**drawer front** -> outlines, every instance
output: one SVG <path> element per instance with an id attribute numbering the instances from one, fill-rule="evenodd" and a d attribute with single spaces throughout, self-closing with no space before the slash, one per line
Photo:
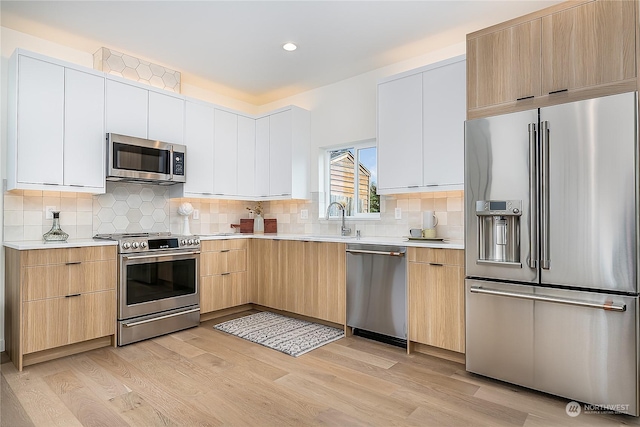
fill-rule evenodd
<path id="1" fill-rule="evenodd" d="M 207 252 L 201 254 L 201 264 L 200 268 L 201 272 L 201 276 L 217 275 L 227 273 L 242 271 L 246 271 L 247 260 L 246 250 L 224 250 L 217 252 Z"/>
<path id="2" fill-rule="evenodd" d="M 246 249 L 248 240 L 246 239 L 228 239 L 226 240 L 210 240 L 201 242 L 201 248 L 202 252 L 208 252 L 225 250 L 238 249 Z"/>
<path id="3" fill-rule="evenodd" d="M 22 268 L 22 291 L 23 301 L 28 301 L 59 297 L 63 297 L 69 294 L 69 269 L 67 265 L 63 264 L 56 264 L 52 265 L 42 265 Z"/>
<path id="4" fill-rule="evenodd" d="M 455 249 L 425 248 L 419 248 L 411 247 L 408 248 L 409 262 L 430 263 L 435 263 L 451 265 L 464 266 L 464 251 Z"/>
<path id="5" fill-rule="evenodd" d="M 117 278 L 117 264 L 115 260 L 110 260 L 106 261 L 84 262 L 77 264 L 68 265 L 69 277 L 69 294 L 83 293 L 107 290 L 115 290 Z"/>
<path id="6" fill-rule="evenodd" d="M 237 272 L 228 274 L 203 277 L 200 286 L 200 309 L 201 313 L 206 313 L 248 303 L 247 276 L 247 272 Z"/>
<path id="7" fill-rule="evenodd" d="M 50 265 L 103 260 L 116 260 L 117 246 L 96 246 L 94 247 L 52 249 L 42 249 L 25 251 L 21 254 L 22 266 Z"/>
<path id="8" fill-rule="evenodd" d="M 23 303 L 23 326 L 22 343 L 23 353 L 25 354 L 65 345 L 69 343 L 69 298 L 62 297 L 35 301 L 31 301 Z"/>
<path id="9" fill-rule="evenodd" d="M 116 294 L 114 289 L 106 291 L 83 294 L 77 297 L 68 298 L 69 302 L 69 343 L 74 343 L 115 334 L 116 324 Z"/>

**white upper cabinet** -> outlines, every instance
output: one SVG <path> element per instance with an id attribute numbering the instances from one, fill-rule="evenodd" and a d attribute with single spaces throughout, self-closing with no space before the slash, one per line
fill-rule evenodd
<path id="1" fill-rule="evenodd" d="M 466 114 L 466 66 L 464 55 L 443 61 L 387 79 L 378 85 L 378 194 L 388 194 L 425 191 L 459 190 L 463 188 L 464 174 L 464 122 Z"/>
<path id="2" fill-rule="evenodd" d="M 466 63 L 463 59 L 449 64 L 435 68 L 423 73 L 423 132 L 424 186 L 459 185 L 464 184 L 464 123 L 466 116 Z"/>
<path id="3" fill-rule="evenodd" d="M 309 199 L 310 125 L 310 116 L 308 111 L 292 105 L 286 109 L 258 119 L 256 126 L 256 178 L 258 195 L 272 200 L 281 199 Z M 265 193 L 266 185 L 265 181 L 268 182 L 269 190 Z M 268 161 L 268 166 L 264 165 Z"/>
<path id="4" fill-rule="evenodd" d="M 214 195 L 237 195 L 237 175 L 238 159 L 237 155 L 238 139 L 238 115 L 222 110 L 216 109 L 214 115 L 214 157 L 213 161 L 214 183 L 214 187 L 213 191 Z"/>
<path id="5" fill-rule="evenodd" d="M 214 113 L 215 109 L 210 105 L 202 103 L 187 101 L 185 107 L 185 123 L 184 142 L 187 147 L 186 182 L 184 185 L 184 192 L 190 195 L 209 195 L 213 194 L 213 179 L 214 137 Z"/>
<path id="6" fill-rule="evenodd" d="M 18 63 L 18 94 L 17 131 L 19 142 L 17 149 L 17 183 L 51 184 L 58 185 L 63 184 L 64 103 L 64 67 L 24 56 L 19 56 Z"/>
<path id="7" fill-rule="evenodd" d="M 255 155 L 255 194 L 261 196 L 268 196 L 270 193 L 269 186 L 270 164 L 269 158 L 270 120 L 269 116 L 256 119 L 256 132 Z"/>
<path id="8" fill-rule="evenodd" d="M 117 81 L 107 79 L 106 84 L 106 132 L 147 139 L 148 135 L 148 105 L 149 91 L 138 87 Z"/>
<path id="9" fill-rule="evenodd" d="M 148 122 L 148 138 L 152 140 L 159 140 L 164 142 L 180 144 L 183 144 L 184 114 L 185 103 L 182 98 L 171 96 L 167 94 L 161 94 L 153 91 L 149 91 Z"/>
<path id="10" fill-rule="evenodd" d="M 104 101 L 105 79 L 101 74 L 90 70 L 82 71 L 81 67 L 77 67 L 36 54 L 17 49 L 10 61 L 9 71 L 7 170 L 8 189 L 27 189 L 103 193 L 105 189 L 105 148 Z"/>
<path id="11" fill-rule="evenodd" d="M 184 140 L 184 115 L 185 103 L 183 97 L 165 94 L 143 88 L 133 84 L 123 83 L 108 76 L 106 86 L 106 129 L 108 133 L 113 133 L 153 140 L 159 140 L 164 142 L 182 144 Z"/>
<path id="12" fill-rule="evenodd" d="M 237 191 L 239 196 L 250 197 L 257 195 L 255 188 L 256 166 L 255 162 L 256 158 L 256 120 L 242 116 L 238 116 L 238 144 L 237 157 L 238 161 L 237 168 Z"/>
<path id="13" fill-rule="evenodd" d="M 104 188 L 105 184 L 105 150 L 104 107 L 105 78 L 72 69 L 65 69 L 64 162 L 64 185 Z"/>
<path id="14" fill-rule="evenodd" d="M 270 146 L 269 161 L 271 166 L 269 175 L 270 183 L 270 196 L 290 196 L 292 183 L 291 168 L 286 166 L 291 165 L 292 159 L 292 114 L 290 110 L 270 115 Z"/>
<path id="15" fill-rule="evenodd" d="M 378 181 L 378 192 L 403 188 L 420 187 L 423 183 L 422 150 L 422 78 L 421 73 L 409 76 L 378 85 Z"/>

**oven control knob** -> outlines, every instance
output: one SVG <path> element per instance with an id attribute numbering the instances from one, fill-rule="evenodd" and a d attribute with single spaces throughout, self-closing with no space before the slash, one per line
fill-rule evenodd
<path id="1" fill-rule="evenodd" d="M 182 246 L 183 246 L 187 244 L 187 241 L 183 239 L 183 241 L 182 239 L 180 243 L 181 245 Z"/>
<path id="2" fill-rule="evenodd" d="M 188 245 L 192 245 L 194 243 L 193 239 L 188 239 L 187 243 Z"/>
<path id="3" fill-rule="evenodd" d="M 132 248 L 135 249 L 137 249 L 139 247 L 139 243 L 137 242 L 133 242 L 132 244 Z"/>
<path id="4" fill-rule="evenodd" d="M 513 211 L 514 214 L 518 214 L 520 212 L 518 208 L 514 208 Z"/>
<path id="5" fill-rule="evenodd" d="M 147 243 L 145 242 L 141 242 L 140 245 L 141 248 L 143 249 L 147 247 Z"/>
<path id="6" fill-rule="evenodd" d="M 195 245 L 199 245 L 200 244 L 200 240 L 199 239 L 195 239 L 194 242 Z"/>
<path id="7" fill-rule="evenodd" d="M 127 250 L 127 248 L 128 250 L 131 246 L 129 242 L 124 242 L 122 245 L 123 249 Z"/>

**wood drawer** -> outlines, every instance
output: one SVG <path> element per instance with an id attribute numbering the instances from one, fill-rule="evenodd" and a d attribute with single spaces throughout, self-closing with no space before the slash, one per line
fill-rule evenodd
<path id="1" fill-rule="evenodd" d="M 201 253 L 200 258 L 200 275 L 203 276 L 217 275 L 226 273 L 230 273 L 242 271 L 246 271 L 247 267 L 247 252 L 244 248 L 239 250 L 235 249 L 233 250 L 224 250 L 216 252 L 209 252 Z"/>
<path id="2" fill-rule="evenodd" d="M 200 309 L 201 313 L 205 313 L 249 303 L 247 277 L 247 273 L 243 271 L 221 275 L 206 276 L 201 278 L 200 287 Z"/>
<path id="3" fill-rule="evenodd" d="M 95 247 L 69 248 L 53 249 L 44 249 L 30 250 L 22 252 L 20 257 L 22 266 L 32 266 L 41 265 L 62 264 L 91 261 L 108 260 L 116 260 L 117 246 L 97 246 Z"/>
<path id="4" fill-rule="evenodd" d="M 247 246 L 247 239 L 229 239 L 225 240 L 217 240 L 201 241 L 201 252 L 208 252 L 225 250 L 242 249 L 246 250 Z"/>
<path id="5" fill-rule="evenodd" d="M 411 247 L 408 248 L 409 262 L 428 263 L 433 263 L 450 265 L 463 266 L 464 264 L 464 250 L 452 249 L 426 248 L 419 248 Z"/>
<path id="6" fill-rule="evenodd" d="M 117 268 L 115 259 L 106 261 L 84 262 L 76 264 L 57 264 L 26 267 L 22 268 L 23 301 L 29 301 L 49 298 L 62 297 L 68 295 L 114 289 L 116 285 L 116 272 Z"/>

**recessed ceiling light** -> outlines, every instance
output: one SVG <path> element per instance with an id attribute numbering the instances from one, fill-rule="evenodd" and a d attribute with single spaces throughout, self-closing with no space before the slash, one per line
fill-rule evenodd
<path id="1" fill-rule="evenodd" d="M 283 49 L 287 51 L 293 51 L 297 49 L 297 46 L 293 43 L 287 43 L 283 45 Z"/>

